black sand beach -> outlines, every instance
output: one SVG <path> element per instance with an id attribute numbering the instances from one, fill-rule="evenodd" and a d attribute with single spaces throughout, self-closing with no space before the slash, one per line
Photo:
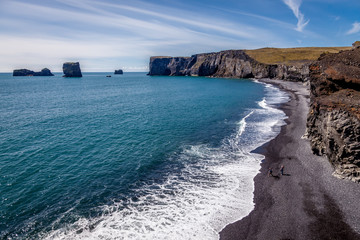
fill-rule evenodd
<path id="1" fill-rule="evenodd" d="M 289 92 L 291 100 L 280 107 L 288 114 L 287 125 L 283 126 L 279 135 L 257 151 L 266 156 L 261 166 L 260 172 L 255 178 L 255 189 L 254 196 L 255 208 L 249 215 L 241 220 L 227 226 L 220 232 L 220 239 L 224 240 L 247 239 L 337 239 L 341 240 L 352 239 L 360 239 L 360 185 L 346 180 L 342 180 L 332 176 L 333 168 L 326 158 L 313 155 L 311 151 L 309 141 L 302 138 L 306 130 L 306 120 L 309 107 L 309 91 L 300 83 L 271 80 L 264 80 L 280 87 Z M 269 167 L 273 168 L 274 177 L 268 177 L 268 171 Z M 280 165 L 284 165 L 284 176 L 280 175 Z"/>

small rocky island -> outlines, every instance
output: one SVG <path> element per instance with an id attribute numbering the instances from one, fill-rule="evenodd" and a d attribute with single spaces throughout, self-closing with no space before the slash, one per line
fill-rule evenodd
<path id="1" fill-rule="evenodd" d="M 13 76 L 54 76 L 48 68 L 44 68 L 39 72 L 35 72 L 31 70 L 25 69 L 17 69 L 13 71 Z"/>
<path id="2" fill-rule="evenodd" d="M 82 75 L 79 62 L 67 62 L 63 64 L 63 73 L 64 73 L 63 77 L 82 77 Z"/>
<path id="3" fill-rule="evenodd" d="M 114 74 L 123 74 L 123 70 L 121 69 L 117 70 L 115 70 Z"/>

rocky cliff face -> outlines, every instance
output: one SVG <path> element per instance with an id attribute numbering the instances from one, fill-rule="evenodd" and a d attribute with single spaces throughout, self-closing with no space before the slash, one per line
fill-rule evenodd
<path id="1" fill-rule="evenodd" d="M 258 62 L 247 54 L 242 50 L 230 50 L 213 53 L 199 54 L 188 57 L 151 57 L 149 67 L 149 75 L 185 76 L 207 76 L 216 77 L 239 78 L 272 78 L 296 81 L 307 81 L 309 74 L 309 64 L 304 64 L 300 66 L 289 66 L 280 64 L 276 65 L 263 64 Z"/>
<path id="2" fill-rule="evenodd" d="M 360 183 L 360 48 L 355 48 L 352 50 L 346 51 L 335 54 L 328 54 L 320 57 L 319 60 L 310 65 L 311 102 L 310 111 L 308 118 L 308 134 L 310 139 L 313 152 L 320 155 L 327 155 L 329 159 L 335 166 L 335 175 L 342 178 L 346 178 Z"/>
<path id="3" fill-rule="evenodd" d="M 67 62 L 63 64 L 63 70 L 64 76 L 62 77 L 82 77 L 82 75 L 79 62 Z"/>
<path id="4" fill-rule="evenodd" d="M 26 69 L 18 69 L 13 71 L 13 76 L 54 76 L 48 68 L 45 68 L 40 71 L 41 72 L 36 72 Z"/>

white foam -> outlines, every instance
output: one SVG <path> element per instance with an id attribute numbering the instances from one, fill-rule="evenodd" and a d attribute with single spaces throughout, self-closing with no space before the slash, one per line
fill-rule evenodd
<path id="1" fill-rule="evenodd" d="M 264 97 L 263 100 L 259 102 L 258 103 L 259 106 L 265 109 L 268 109 L 269 108 L 266 102 L 266 100 Z"/>
<path id="2" fill-rule="evenodd" d="M 258 105 L 262 108 L 250 109 L 248 114 L 238 122 L 236 132 L 223 141 L 220 147 L 212 147 L 204 145 L 185 146 L 178 159 L 184 166 L 179 173 L 169 173 L 163 183 L 149 183 L 135 190 L 136 200 L 130 199 L 125 203 L 117 200 L 112 204 L 101 207 L 102 216 L 90 219 L 82 218 L 67 227 L 53 231 L 47 235 L 45 239 L 183 239 L 218 239 L 218 232 L 226 225 L 248 215 L 253 208 L 253 195 L 254 187 L 253 178 L 258 173 L 263 156 L 250 153 L 254 148 L 258 147 L 275 136 L 274 126 L 281 126 L 285 117 L 283 112 L 272 107 L 271 103 L 276 103 L 276 99 L 272 99 L 271 96 L 284 97 L 278 89 L 270 87 L 266 88 L 266 97 Z"/>

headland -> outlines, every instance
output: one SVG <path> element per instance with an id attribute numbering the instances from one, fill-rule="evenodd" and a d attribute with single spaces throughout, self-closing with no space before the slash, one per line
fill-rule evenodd
<path id="1" fill-rule="evenodd" d="M 149 75 L 226 77 L 231 78 L 254 78 L 276 85 L 289 93 L 292 99 L 281 106 L 288 118 L 279 135 L 257 151 L 265 156 L 260 173 L 255 177 L 254 210 L 245 218 L 227 226 L 220 232 L 220 239 L 360 239 L 360 225 L 358 219 L 360 215 L 360 206 L 357 201 L 360 197 L 360 114 L 360 46 L 355 42 L 352 47 L 328 48 L 303 48 L 281 49 L 268 48 L 253 50 L 231 50 L 214 53 L 197 54 L 190 57 L 150 57 Z M 273 169 L 273 176 L 268 176 L 269 168 Z M 280 172 L 280 166 L 284 166 L 284 176 Z"/>

